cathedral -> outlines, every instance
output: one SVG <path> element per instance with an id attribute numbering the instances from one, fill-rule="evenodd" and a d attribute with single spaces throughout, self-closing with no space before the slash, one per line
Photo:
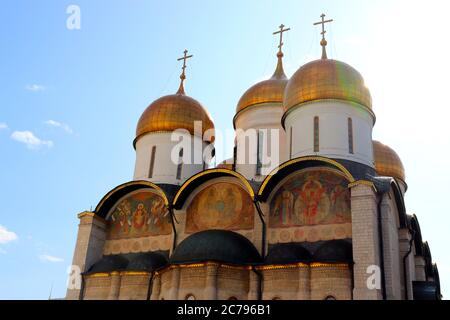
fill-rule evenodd
<path id="1" fill-rule="evenodd" d="M 272 77 L 249 88 L 238 101 L 233 122 L 235 133 L 233 157 L 215 166 L 210 165 L 214 154 L 214 122 L 204 106 L 185 92 L 187 51 L 184 52 L 180 86 L 176 93 L 159 98 L 145 109 L 137 124 L 134 145 L 136 159 L 133 179 L 114 188 L 103 197 L 93 211 L 80 213 L 77 239 L 72 264 L 73 276 L 80 280 L 77 286 L 69 282 L 66 299 L 95 300 L 416 300 L 439 300 L 441 296 L 438 270 L 432 259 L 428 243 L 423 241 L 417 216 L 408 213 L 403 199 L 408 187 L 403 165 L 397 153 L 386 144 L 373 140 L 372 131 L 376 121 L 371 95 L 360 73 L 347 63 L 327 58 L 325 23 L 332 22 L 322 15 L 319 23 L 322 29 L 322 58 L 303 65 L 288 79 L 283 69 L 283 33 L 290 30 L 281 25 L 276 33 L 279 38 L 276 66 Z M 188 148 L 178 146 L 181 138 L 188 142 Z"/>

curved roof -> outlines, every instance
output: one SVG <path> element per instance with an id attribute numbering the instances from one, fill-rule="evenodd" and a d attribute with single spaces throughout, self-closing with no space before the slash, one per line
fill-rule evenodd
<path id="1" fill-rule="evenodd" d="M 171 264 L 183 264 L 213 261 L 241 265 L 248 265 L 261 262 L 261 257 L 257 250 L 249 240 L 243 236 L 234 232 L 221 230 L 207 230 L 191 235 L 180 243 L 176 248 L 170 260 Z"/>
<path id="2" fill-rule="evenodd" d="M 277 244 L 272 247 L 269 251 L 266 257 L 264 262 L 267 264 L 289 264 L 303 262 L 310 262 L 312 258 L 311 252 L 305 248 L 301 245 L 297 243 L 288 243 L 286 244 Z"/>
<path id="3" fill-rule="evenodd" d="M 405 174 L 405 170 L 401 160 L 397 153 L 393 149 L 388 146 L 381 143 L 377 141 L 373 141 L 374 162 L 376 171 L 380 176 L 384 176 L 393 177 L 399 179 L 404 182 L 406 181 Z"/>
<path id="4" fill-rule="evenodd" d="M 284 107 L 285 111 L 304 103 L 313 101 L 329 99 L 342 100 L 357 103 L 369 109 L 372 109 L 372 101 L 370 93 L 364 83 L 364 79 L 358 71 L 349 65 L 340 61 L 329 59 L 319 59 L 303 65 L 291 78 L 288 82 L 284 96 Z"/>
<path id="5" fill-rule="evenodd" d="M 100 260 L 95 263 L 88 269 L 86 273 L 88 274 L 95 273 L 102 273 L 116 271 L 120 271 L 125 270 L 129 262 L 129 260 L 123 256 L 121 255 L 110 255 L 106 256 L 103 256 Z"/>
<path id="6" fill-rule="evenodd" d="M 313 256 L 313 260 L 316 262 L 340 263 L 343 262 L 350 263 L 353 261 L 352 246 L 350 242 L 343 240 L 333 240 L 325 243 L 317 249 Z"/>
<path id="7" fill-rule="evenodd" d="M 137 254 L 134 258 L 130 259 L 129 263 L 126 268 L 126 270 L 131 271 L 144 271 L 151 272 L 160 268 L 166 265 L 168 261 L 166 257 L 159 253 L 155 252 L 149 252 L 147 253 L 143 253 Z"/>

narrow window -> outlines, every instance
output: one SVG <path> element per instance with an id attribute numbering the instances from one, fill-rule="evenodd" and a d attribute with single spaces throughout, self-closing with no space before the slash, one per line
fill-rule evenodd
<path id="1" fill-rule="evenodd" d="M 262 163 L 262 153 L 263 133 L 262 131 L 258 131 L 257 142 L 257 160 L 256 175 L 261 175 Z"/>
<path id="2" fill-rule="evenodd" d="M 183 162 L 182 160 L 183 156 L 183 149 L 180 149 L 179 156 L 179 163 L 177 167 L 177 177 L 176 175 L 177 180 L 180 180 L 181 178 Z"/>
<path id="3" fill-rule="evenodd" d="M 290 127 L 290 140 L 289 138 L 290 144 L 289 155 L 289 159 L 292 159 L 292 148 L 293 144 L 292 137 L 293 139 L 292 132 L 292 127 Z"/>
<path id="4" fill-rule="evenodd" d="M 352 118 L 348 118 L 348 137 L 349 153 L 352 154 L 354 153 L 353 134 L 353 129 Z"/>
<path id="5" fill-rule="evenodd" d="M 235 145 L 233 149 L 233 159 L 232 170 L 235 171 L 236 171 L 237 155 L 237 145 Z"/>
<path id="6" fill-rule="evenodd" d="M 153 176 L 154 164 L 155 160 L 156 146 L 154 146 L 152 147 L 150 163 L 149 169 L 148 176 L 150 178 L 154 177 Z"/>
<path id="7" fill-rule="evenodd" d="M 314 119 L 314 152 L 319 152 L 319 117 L 316 116 Z"/>

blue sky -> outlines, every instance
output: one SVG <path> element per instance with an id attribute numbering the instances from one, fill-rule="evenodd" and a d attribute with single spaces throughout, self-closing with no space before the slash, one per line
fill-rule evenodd
<path id="1" fill-rule="evenodd" d="M 335 20 L 328 32 L 329 56 L 349 63 L 362 73 L 372 93 L 377 121 L 373 136 L 396 149 L 405 164 L 409 189 L 406 197 L 408 213 L 417 213 L 424 239 L 429 241 L 434 260 L 438 263 L 444 295 L 450 290 L 450 259 L 448 251 L 450 216 L 446 197 L 450 175 L 447 168 L 450 151 L 448 82 L 450 47 L 446 42 L 448 27 L 445 23 L 448 1 L 394 1 L 390 0 L 290 1 L 181 1 L 122 1 L 4 0 L 0 13 L 0 37 L 2 44 L 0 55 L 0 203 L 0 299 L 47 299 L 52 285 L 54 298 L 65 296 L 66 270 L 71 262 L 77 231 L 77 213 L 95 206 L 104 194 L 117 185 L 132 179 L 134 164 L 133 137 L 138 118 L 148 104 L 162 95 L 173 93 L 177 90 L 180 65 L 176 60 L 186 47 L 195 57 L 188 62 L 186 92 L 203 103 L 214 117 L 216 129 L 230 129 L 237 100 L 250 85 L 271 75 L 276 63 L 277 38 L 271 35 L 281 23 L 293 29 L 285 37 L 285 69 L 289 77 L 302 64 L 320 56 L 319 29 L 312 26 L 323 11 Z M 81 30 L 66 29 L 67 8 L 72 3 L 81 8 Z"/>

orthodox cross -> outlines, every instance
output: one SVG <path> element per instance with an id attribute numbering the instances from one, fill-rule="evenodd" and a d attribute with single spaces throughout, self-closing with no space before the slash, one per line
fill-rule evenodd
<path id="1" fill-rule="evenodd" d="M 282 55 L 282 46 L 284 45 L 283 40 L 283 33 L 291 30 L 290 28 L 284 29 L 285 26 L 282 23 L 279 27 L 280 30 L 273 33 L 273 35 L 277 35 L 278 34 L 280 35 L 279 42 L 279 47 L 278 45 L 279 50 L 278 55 Z"/>
<path id="2" fill-rule="evenodd" d="M 186 78 L 185 74 L 186 64 L 187 59 L 191 58 L 194 56 L 192 55 L 187 55 L 188 51 L 188 50 L 185 49 L 184 52 L 184 56 L 180 58 L 177 59 L 177 61 L 179 61 L 183 60 L 182 72 L 180 76 L 181 81 L 179 89 L 177 93 L 180 94 L 184 94 L 184 84 L 183 86 L 184 81 Z"/>
<path id="3" fill-rule="evenodd" d="M 319 22 L 314 23 L 314 25 L 322 25 L 322 33 L 321 31 L 322 38 L 321 43 L 320 43 L 322 47 L 322 59 L 327 59 L 326 48 L 327 42 L 325 38 L 326 31 L 325 28 L 325 24 L 328 23 L 333 22 L 333 19 L 325 20 L 325 14 L 322 14 L 321 17 L 321 21 Z"/>

